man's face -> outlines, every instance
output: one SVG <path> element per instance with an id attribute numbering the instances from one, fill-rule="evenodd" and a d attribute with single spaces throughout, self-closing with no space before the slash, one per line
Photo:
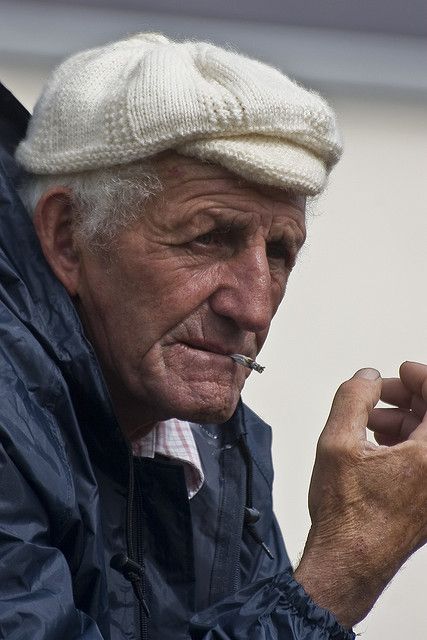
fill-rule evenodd
<path id="1" fill-rule="evenodd" d="M 121 423 L 130 438 L 138 437 L 157 420 L 173 417 L 202 422 L 223 422 L 232 415 L 249 370 L 238 365 L 226 354 L 239 353 L 255 358 L 266 338 L 272 318 L 284 294 L 289 274 L 305 238 L 304 198 L 292 196 L 280 189 L 250 185 L 221 167 L 208 165 L 173 154 L 158 159 L 158 170 L 164 185 L 164 192 L 149 204 L 140 220 L 120 235 L 107 260 L 81 247 L 78 292 L 78 307 L 86 330 L 95 347 Z"/>

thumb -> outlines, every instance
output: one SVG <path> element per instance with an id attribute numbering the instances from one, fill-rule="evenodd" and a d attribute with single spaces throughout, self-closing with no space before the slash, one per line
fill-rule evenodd
<path id="1" fill-rule="evenodd" d="M 378 370 L 371 368 L 365 368 L 356 372 L 353 377 L 342 384 L 335 395 L 327 422 L 322 435 L 336 439 L 340 437 L 350 437 L 358 440 L 366 438 L 366 430 L 369 414 L 380 399 L 382 379 Z"/>

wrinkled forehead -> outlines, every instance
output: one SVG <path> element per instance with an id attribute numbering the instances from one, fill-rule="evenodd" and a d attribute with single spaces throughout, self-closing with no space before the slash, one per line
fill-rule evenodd
<path id="1" fill-rule="evenodd" d="M 259 182 L 248 181 L 218 164 L 201 161 L 195 158 L 181 155 L 173 151 L 168 151 L 160 154 L 153 159 L 153 163 L 162 183 L 164 194 L 170 197 L 179 192 L 190 197 L 208 198 L 214 195 L 227 194 L 244 199 L 255 197 L 273 201 L 293 204 L 300 212 L 305 212 L 306 195 L 294 189 L 282 188 Z"/>

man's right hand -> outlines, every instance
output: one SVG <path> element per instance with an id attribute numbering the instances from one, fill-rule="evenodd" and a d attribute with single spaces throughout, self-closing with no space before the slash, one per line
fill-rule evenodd
<path id="1" fill-rule="evenodd" d="M 362 369 L 338 389 L 328 420 L 319 440 L 309 494 L 309 507 L 312 524 L 301 561 L 294 575 L 317 604 L 332 611 L 343 625 L 350 627 L 366 616 L 384 588 L 409 556 L 427 541 L 427 366 L 406 361 L 400 368 L 400 379 L 382 379 L 375 369 Z M 366 440 L 366 426 L 374 431 L 378 446 Z M 374 408 L 380 398 L 396 408 Z"/>

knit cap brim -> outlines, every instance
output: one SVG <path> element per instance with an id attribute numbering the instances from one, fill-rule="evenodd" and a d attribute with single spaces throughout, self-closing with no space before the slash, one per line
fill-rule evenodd
<path id="1" fill-rule="evenodd" d="M 324 161 L 309 150 L 290 141 L 276 140 L 268 136 L 254 135 L 195 141 L 177 147 L 176 151 L 181 154 L 218 164 L 249 181 L 283 188 L 292 189 L 310 195 L 318 194 L 324 188 L 327 178 L 327 171 Z"/>

